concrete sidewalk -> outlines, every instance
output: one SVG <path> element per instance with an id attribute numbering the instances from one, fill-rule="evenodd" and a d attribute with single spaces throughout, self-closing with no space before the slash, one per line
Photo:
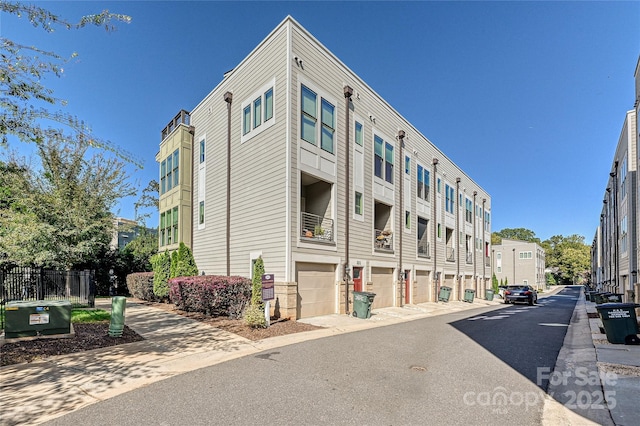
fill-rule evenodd
<path id="1" fill-rule="evenodd" d="M 1 367 L 2 389 L 0 395 L 1 425 L 38 424 L 94 403 L 169 377 L 261 351 L 333 335 L 400 323 L 417 319 L 488 306 L 501 307 L 502 299 L 490 301 L 475 299 L 473 303 L 457 302 L 426 303 L 395 308 L 374 309 L 370 319 L 365 320 L 337 314 L 306 319 L 301 321 L 323 327 L 323 329 L 271 338 L 259 341 L 252 341 L 175 314 L 130 301 L 126 309 L 126 324 L 140 334 L 145 340 L 133 343 L 67 355 L 63 355 L 32 363 Z M 557 293 L 564 287 L 557 287 L 540 298 Z M 110 309 L 110 300 L 105 300 L 100 307 Z"/>

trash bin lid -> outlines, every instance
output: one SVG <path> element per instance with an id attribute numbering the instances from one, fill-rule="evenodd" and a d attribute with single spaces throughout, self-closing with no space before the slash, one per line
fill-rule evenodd
<path id="1" fill-rule="evenodd" d="M 602 309 L 623 308 L 639 308 L 640 304 L 630 303 L 606 303 L 596 306 L 597 311 L 598 310 Z"/>

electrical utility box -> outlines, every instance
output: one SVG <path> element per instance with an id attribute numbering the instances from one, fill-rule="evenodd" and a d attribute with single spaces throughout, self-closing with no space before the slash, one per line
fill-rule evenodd
<path id="1" fill-rule="evenodd" d="M 7 303 L 5 309 L 5 338 L 13 338 L 37 336 L 45 336 L 63 334 L 70 334 L 71 330 L 71 303 L 68 301 L 15 301 Z"/>

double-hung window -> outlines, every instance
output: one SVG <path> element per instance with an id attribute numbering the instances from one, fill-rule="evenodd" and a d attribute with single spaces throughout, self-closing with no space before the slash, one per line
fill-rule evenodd
<path id="1" fill-rule="evenodd" d="M 204 139 L 200 141 L 200 163 L 204 163 L 205 159 L 205 141 Z"/>
<path id="2" fill-rule="evenodd" d="M 174 181 L 173 183 L 173 187 L 177 187 L 179 183 L 179 150 L 176 150 L 173 154 L 173 177 Z"/>
<path id="3" fill-rule="evenodd" d="M 166 191 L 166 160 L 161 161 L 160 180 L 161 182 L 160 187 L 160 194 L 164 194 Z"/>
<path id="4" fill-rule="evenodd" d="M 310 143 L 317 146 L 319 138 L 321 149 L 332 154 L 334 153 L 335 124 L 335 106 L 312 90 L 302 84 L 301 89 L 301 138 Z M 318 129 L 318 116 L 320 119 L 320 129 Z"/>
<path id="5" fill-rule="evenodd" d="M 355 124 L 355 141 L 359 146 L 363 146 L 363 125 L 360 123 L 356 121 Z"/>
<path id="6" fill-rule="evenodd" d="M 393 146 L 385 141 L 377 135 L 374 135 L 374 172 L 375 176 L 393 185 L 394 154 Z"/>
<path id="7" fill-rule="evenodd" d="M 417 166 L 417 197 L 424 200 L 428 201 L 430 192 L 430 174 L 429 170 L 428 170 L 419 164 Z"/>
<path id="8" fill-rule="evenodd" d="M 472 200 L 468 199 L 465 199 L 465 218 L 466 222 L 471 223 L 473 222 L 473 204 Z"/>
<path id="9" fill-rule="evenodd" d="M 448 213 L 454 213 L 455 197 L 454 188 L 450 186 L 447 184 L 445 184 L 445 208 Z"/>
<path id="10" fill-rule="evenodd" d="M 172 176 L 173 168 L 173 161 L 172 163 L 173 156 L 171 155 L 170 154 L 166 161 L 167 167 L 167 176 L 166 174 L 167 180 L 167 191 L 171 190 L 173 186 L 173 174 Z"/>

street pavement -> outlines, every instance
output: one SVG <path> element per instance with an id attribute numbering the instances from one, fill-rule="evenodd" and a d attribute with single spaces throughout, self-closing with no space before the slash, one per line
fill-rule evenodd
<path id="1" fill-rule="evenodd" d="M 1 425 L 39 424 L 77 410 L 83 407 L 173 376 L 241 357 L 300 342 L 376 327 L 396 324 L 417 319 L 463 311 L 484 306 L 502 308 L 501 299 L 490 301 L 475 299 L 473 303 L 457 302 L 426 303 L 395 308 L 375 309 L 370 319 L 364 320 L 342 315 L 331 315 L 302 320 L 325 328 L 319 330 L 271 338 L 255 342 L 183 317 L 129 301 L 126 310 L 126 324 L 144 337 L 144 341 L 76 354 L 53 357 L 46 360 L 1 368 L 2 384 L 0 399 Z M 549 385 L 549 392 L 556 392 L 553 398 L 547 397 L 542 424 L 611 424 L 630 425 L 640 417 L 637 397 L 640 386 L 640 376 L 637 371 L 640 358 L 639 347 L 606 344 L 594 321 L 596 334 L 591 333 L 587 312 L 594 309 L 581 293 L 572 317 L 553 375 L 570 372 L 583 362 L 587 372 L 600 371 L 611 373 L 603 382 L 602 395 L 615 396 L 616 405 L 609 404 L 611 409 L 591 410 L 609 417 L 611 423 L 607 423 L 580 409 L 587 402 L 595 406 L 597 394 L 590 394 L 594 401 L 584 401 L 585 386 L 575 380 L 567 380 L 563 389 Z M 576 405 L 577 409 L 570 410 L 572 401 L 566 401 L 558 397 L 561 393 L 571 396 L 570 391 L 583 397 Z M 591 346 L 578 342 L 576 335 L 583 337 L 593 335 Z M 546 296 L 558 293 L 563 287 L 558 287 L 541 296 L 541 303 Z"/>

